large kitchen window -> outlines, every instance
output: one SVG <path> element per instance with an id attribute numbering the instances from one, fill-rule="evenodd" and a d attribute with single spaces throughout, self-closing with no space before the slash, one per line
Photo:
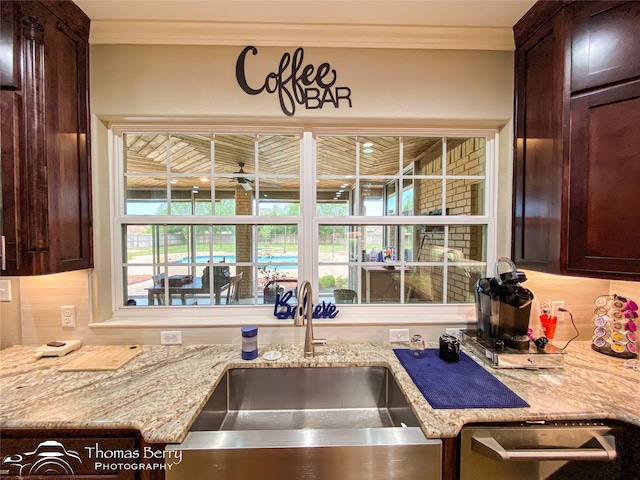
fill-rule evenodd
<path id="1" fill-rule="evenodd" d="M 243 129 L 120 126 L 113 129 L 115 159 L 114 210 L 113 222 L 117 304 L 122 308 L 181 306 L 185 308 L 225 308 L 230 305 L 265 305 L 295 289 L 302 279 L 311 280 L 320 301 L 346 304 L 403 307 L 473 303 L 473 284 L 484 274 L 495 256 L 495 231 L 493 181 L 493 132 L 484 130 L 459 132 L 399 131 L 372 131 L 362 134 L 320 129 L 310 132 L 293 128 Z"/>

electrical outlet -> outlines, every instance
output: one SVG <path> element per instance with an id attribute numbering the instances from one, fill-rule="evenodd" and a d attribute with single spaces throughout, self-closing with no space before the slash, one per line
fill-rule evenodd
<path id="1" fill-rule="evenodd" d="M 410 336 L 409 329 L 389 329 L 389 342 L 409 342 Z"/>
<path id="2" fill-rule="evenodd" d="M 61 306 L 61 326 L 68 328 L 72 327 L 76 327 L 76 306 Z"/>
<path id="3" fill-rule="evenodd" d="M 182 345 L 182 331 L 162 331 L 161 334 L 161 345 Z"/>
<path id="4" fill-rule="evenodd" d="M 563 312 L 559 312 L 558 309 L 559 308 L 564 306 L 565 302 L 561 300 L 551 300 L 549 304 L 551 311 L 552 315 L 558 316 L 558 320 L 563 318 Z"/>

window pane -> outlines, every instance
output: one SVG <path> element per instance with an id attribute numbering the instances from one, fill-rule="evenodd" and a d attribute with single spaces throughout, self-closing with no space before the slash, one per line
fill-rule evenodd
<path id="1" fill-rule="evenodd" d="M 415 181 L 413 194 L 415 203 L 417 207 L 416 215 L 442 215 L 442 187 L 443 183 L 442 180 L 438 180 L 416 179 Z"/>
<path id="2" fill-rule="evenodd" d="M 447 141 L 447 175 L 485 175 L 485 148 L 486 140 L 483 138 L 449 138 Z"/>
<path id="3" fill-rule="evenodd" d="M 360 147 L 360 166 L 359 171 L 360 175 L 383 175 L 385 176 L 398 175 L 400 170 L 400 141 L 398 137 L 359 137 Z"/>
<path id="4" fill-rule="evenodd" d="M 360 199 L 358 215 L 365 216 L 384 216 L 389 214 L 385 211 L 384 194 L 385 186 L 384 182 L 363 179 L 360 184 L 361 194 L 356 198 Z"/>
<path id="5" fill-rule="evenodd" d="M 406 303 L 443 303 L 444 294 L 443 283 L 443 268 L 440 266 L 414 266 L 409 273 L 406 274 L 407 290 L 406 299 Z"/>
<path id="6" fill-rule="evenodd" d="M 205 175 L 209 176 L 211 172 L 211 134 L 178 134 L 174 133 L 169 136 L 170 150 L 169 158 L 170 166 L 170 172 L 173 174 L 192 174 Z"/>
<path id="7" fill-rule="evenodd" d="M 442 139 L 438 138 L 404 138 L 407 145 L 404 158 L 406 167 L 410 158 L 414 161 L 414 175 L 442 175 Z"/>
<path id="8" fill-rule="evenodd" d="M 418 137 L 403 137 L 403 170 L 413 164 L 416 170 L 414 174 L 431 175 L 441 175 L 442 171 L 442 164 L 441 160 L 442 152 L 442 138 Z"/>
<path id="9" fill-rule="evenodd" d="M 125 214 L 130 215 L 157 215 L 166 214 L 168 210 L 167 195 L 167 178 L 153 177 L 127 176 L 126 181 L 126 193 Z"/>
<path id="10" fill-rule="evenodd" d="M 319 229 L 318 253 L 317 258 L 322 262 L 331 262 L 329 263 L 354 261 L 360 248 L 359 240 L 360 236 L 360 231 L 353 230 L 356 227 L 337 225 L 321 225 Z"/>
<path id="11" fill-rule="evenodd" d="M 357 276 L 349 273 L 355 268 L 346 265 L 324 266 L 319 268 L 319 299 L 338 304 L 357 303 L 358 291 Z"/>
<path id="12" fill-rule="evenodd" d="M 286 175 L 299 177 L 300 169 L 300 136 L 260 135 L 258 141 L 259 163 L 259 171 L 260 175 L 276 176 L 276 177 Z"/>
<path id="13" fill-rule="evenodd" d="M 125 167 L 124 171 L 127 173 L 139 173 L 152 175 L 158 173 L 166 174 L 168 153 L 167 148 L 168 135 L 161 133 L 147 133 L 143 134 L 129 133 L 125 133 L 123 137 L 125 152 Z"/>
<path id="14" fill-rule="evenodd" d="M 260 193 L 259 214 L 263 216 L 296 216 L 300 215 L 300 207 L 298 193 L 296 192 L 282 192 L 275 190 L 267 194 L 262 191 Z"/>
<path id="15" fill-rule="evenodd" d="M 297 225 L 289 225 L 259 225 L 257 228 L 258 261 L 272 263 L 298 263 L 298 238 Z"/>
<path id="16" fill-rule="evenodd" d="M 478 279 L 482 278 L 485 274 L 485 269 L 481 267 L 466 267 L 461 266 L 457 267 L 448 267 L 447 272 L 447 303 L 475 303 L 474 295 L 475 285 Z"/>
<path id="17" fill-rule="evenodd" d="M 348 182 L 344 180 L 336 179 L 326 179 L 318 182 L 316 192 L 316 215 L 321 216 L 345 216 L 349 215 L 350 207 L 354 207 L 352 200 L 352 188 L 353 182 Z"/>
<path id="18" fill-rule="evenodd" d="M 349 192 L 347 189 L 346 193 L 340 195 L 339 197 L 334 195 L 333 198 L 322 201 L 318 198 L 316 205 L 316 216 L 339 217 L 349 216 Z M 319 193 L 317 197 L 320 197 Z"/>
<path id="19" fill-rule="evenodd" d="M 448 229 L 449 238 L 448 242 L 449 250 L 457 252 L 450 259 L 450 261 L 461 262 L 486 262 L 486 226 L 482 225 L 459 225 L 457 226 L 450 226 Z"/>
<path id="20" fill-rule="evenodd" d="M 355 137 L 343 136 L 319 136 L 316 141 L 316 167 L 318 176 L 328 175 L 339 176 L 346 178 L 355 176 L 356 172 L 356 158 L 357 142 Z M 325 186 L 321 180 L 319 188 L 324 188 Z"/>
<path id="21" fill-rule="evenodd" d="M 448 215 L 484 215 L 484 181 L 480 180 L 474 180 L 463 179 L 459 180 L 447 180 L 446 202 Z"/>

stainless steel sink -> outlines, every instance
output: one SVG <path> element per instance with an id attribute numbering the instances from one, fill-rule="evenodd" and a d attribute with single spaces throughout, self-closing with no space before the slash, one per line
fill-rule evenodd
<path id="1" fill-rule="evenodd" d="M 259 472 L 259 478 L 278 480 L 288 478 L 321 479 L 441 479 L 441 441 L 425 438 L 416 418 L 393 376 L 386 367 L 305 367 L 301 368 L 244 368 L 229 370 L 218 385 L 182 443 L 168 446 L 166 480 L 223 478 L 229 480 L 248 478 Z M 179 451 L 181 462 L 175 463 Z"/>

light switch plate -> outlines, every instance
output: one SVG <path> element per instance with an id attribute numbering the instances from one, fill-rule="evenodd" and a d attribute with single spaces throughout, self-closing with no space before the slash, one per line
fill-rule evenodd
<path id="1" fill-rule="evenodd" d="M 389 329 L 389 342 L 409 342 L 410 338 L 410 333 L 409 329 Z"/>
<path id="2" fill-rule="evenodd" d="M 6 302 L 10 302 L 12 300 L 11 281 L 9 280 L 0 280 L 0 301 Z"/>

